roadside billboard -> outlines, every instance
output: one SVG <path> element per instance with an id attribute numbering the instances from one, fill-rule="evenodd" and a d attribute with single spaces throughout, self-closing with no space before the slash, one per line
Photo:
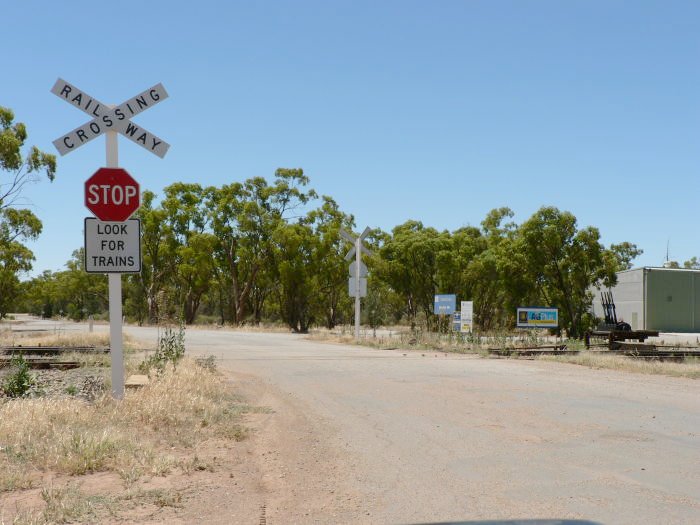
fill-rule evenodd
<path id="1" fill-rule="evenodd" d="M 452 315 L 452 330 L 456 332 L 459 332 L 461 327 L 461 314 L 459 311 L 455 311 Z"/>
<path id="2" fill-rule="evenodd" d="M 519 307 L 517 309 L 516 326 L 520 328 L 556 328 L 559 326 L 558 317 L 558 308 L 534 307 Z"/>
<path id="3" fill-rule="evenodd" d="M 434 296 L 434 314 L 439 315 L 451 315 L 455 312 L 456 308 L 456 295 L 452 294 L 439 294 Z"/>
<path id="4" fill-rule="evenodd" d="M 465 333 L 471 333 L 473 330 L 473 301 L 461 301 L 461 321 L 460 332 Z"/>

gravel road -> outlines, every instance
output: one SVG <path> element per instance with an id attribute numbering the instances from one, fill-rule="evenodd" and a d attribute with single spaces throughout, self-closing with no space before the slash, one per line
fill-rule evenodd
<path id="1" fill-rule="evenodd" d="M 244 395 L 274 409 L 253 437 L 262 456 L 260 492 L 268 523 L 424 523 L 490 520 L 588 520 L 602 524 L 675 523 L 700 523 L 700 381 L 603 370 L 547 362 L 485 359 L 470 356 L 401 350 L 381 351 L 361 347 L 313 342 L 297 335 L 196 329 L 187 330 L 188 352 L 216 356 L 220 367 L 230 372 Z M 128 327 L 124 330 L 136 338 L 155 341 L 155 329 Z"/>

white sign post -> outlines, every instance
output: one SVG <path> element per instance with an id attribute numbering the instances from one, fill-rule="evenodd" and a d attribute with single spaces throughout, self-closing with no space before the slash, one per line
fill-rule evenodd
<path id="1" fill-rule="evenodd" d="M 51 90 L 57 96 L 91 116 L 92 120 L 54 141 L 54 145 L 62 156 L 103 134 L 106 136 L 106 168 L 118 168 L 118 146 L 117 133 L 120 133 L 162 159 L 170 147 L 166 142 L 144 129 L 137 126 L 131 122 L 131 118 L 168 97 L 164 87 L 160 83 L 116 106 L 108 106 L 63 80 L 58 79 Z M 122 290 L 121 273 L 116 273 L 105 264 L 102 271 L 108 274 L 109 300 L 110 338 L 112 394 L 115 399 L 124 399 L 124 371 L 122 325 Z M 114 250 L 124 249 L 128 238 L 133 245 L 133 236 L 125 233 L 122 238 L 103 238 L 109 251 L 109 240 L 115 241 Z M 87 255 L 88 224 L 86 220 L 86 253 Z M 140 272 L 140 247 L 138 257 L 138 267 Z M 102 225 L 116 224 L 95 221 Z M 128 232 L 132 227 L 126 226 Z M 120 241 L 126 243 L 122 247 Z M 93 236 L 99 239 L 99 234 Z"/>
<path id="2" fill-rule="evenodd" d="M 355 255 L 355 260 L 350 266 L 349 295 L 355 298 L 355 338 L 359 341 L 360 323 L 360 298 L 367 295 L 367 285 L 365 277 L 367 274 L 366 266 L 361 262 L 361 251 L 371 256 L 372 252 L 363 245 L 363 241 L 371 231 L 368 226 L 359 237 L 355 237 L 341 228 L 340 233 L 343 238 L 353 246 L 346 255 L 344 259 L 349 260 Z"/>

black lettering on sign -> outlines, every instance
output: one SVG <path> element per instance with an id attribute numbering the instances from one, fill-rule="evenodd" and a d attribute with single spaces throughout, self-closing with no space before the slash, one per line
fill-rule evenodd
<path id="1" fill-rule="evenodd" d="M 134 115 L 134 111 L 133 110 L 129 104 L 128 102 L 126 105 L 129 110 L 130 111 L 132 115 Z"/>
<path id="2" fill-rule="evenodd" d="M 66 99 L 68 99 L 68 95 L 72 90 L 70 86 L 66 85 L 65 84 L 63 88 L 61 91 L 60 95 L 64 95 Z"/>
<path id="3" fill-rule="evenodd" d="M 137 104 L 138 102 L 139 109 L 148 107 L 148 103 L 145 100 L 143 96 L 141 97 L 136 99 Z"/>
<path id="4" fill-rule="evenodd" d="M 124 120 L 125 118 L 125 116 L 121 109 L 118 108 L 114 110 L 114 113 L 120 121 Z"/>
<path id="5" fill-rule="evenodd" d="M 92 102 L 92 99 L 90 99 L 87 104 L 85 108 L 85 110 L 89 110 L 89 108 Z"/>
<path id="6" fill-rule="evenodd" d="M 78 130 L 77 131 L 77 135 L 78 137 L 81 141 L 81 143 L 86 141 L 89 140 L 86 135 L 84 130 L 80 129 Z"/>
<path id="7" fill-rule="evenodd" d="M 150 92 L 150 96 L 153 101 L 157 101 L 160 99 L 160 95 L 158 94 L 157 90 L 153 89 Z"/>
<path id="8" fill-rule="evenodd" d="M 154 138 L 152 138 L 153 144 L 151 149 L 153 150 L 151 151 L 155 150 L 156 146 L 162 143 L 161 141 L 156 141 L 156 139 Z"/>
<path id="9" fill-rule="evenodd" d="M 137 140 L 137 141 L 143 143 L 141 144 L 146 145 L 146 141 L 147 133 L 144 133 L 138 137 Z"/>
<path id="10" fill-rule="evenodd" d="M 73 104 L 77 102 L 77 104 L 79 107 L 82 103 L 82 93 L 77 94 L 72 100 Z"/>
<path id="11" fill-rule="evenodd" d="M 129 134 L 132 138 L 133 137 L 135 133 L 140 129 L 132 124 L 134 123 L 129 122 L 126 129 L 125 134 Z"/>
<path id="12" fill-rule="evenodd" d="M 74 147 L 73 143 L 70 143 L 68 139 L 71 137 L 69 136 L 65 136 L 63 140 L 64 144 L 67 148 L 71 149 Z"/>
<path id="13" fill-rule="evenodd" d="M 109 115 L 104 115 L 102 118 L 103 124 L 104 122 L 107 128 L 112 127 L 113 123 Z"/>
<path id="14" fill-rule="evenodd" d="M 99 125 L 95 122 L 91 122 L 89 126 L 92 132 L 96 135 L 100 133 L 100 129 Z"/>
<path id="15" fill-rule="evenodd" d="M 97 112 L 100 107 L 100 106 L 98 103 L 95 108 L 93 110 L 92 114 L 96 117 L 100 117 L 99 113 Z"/>
<path id="16" fill-rule="evenodd" d="M 128 256 L 127 261 L 127 262 L 129 266 L 134 266 L 134 260 L 133 256 Z"/>

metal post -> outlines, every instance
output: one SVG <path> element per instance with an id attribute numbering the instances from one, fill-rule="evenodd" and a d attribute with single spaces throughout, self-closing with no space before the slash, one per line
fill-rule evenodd
<path id="1" fill-rule="evenodd" d="M 355 278 L 355 337 L 359 342 L 360 334 L 360 284 L 361 246 L 362 241 L 359 236 L 355 242 L 356 267 Z"/>
<path id="2" fill-rule="evenodd" d="M 108 273 L 109 300 L 110 338 L 112 396 L 116 399 L 124 399 L 124 370 L 122 328 L 122 290 L 121 273 Z M 106 136 L 106 167 L 113 168 L 118 167 L 118 143 L 116 131 L 107 131 Z"/>

